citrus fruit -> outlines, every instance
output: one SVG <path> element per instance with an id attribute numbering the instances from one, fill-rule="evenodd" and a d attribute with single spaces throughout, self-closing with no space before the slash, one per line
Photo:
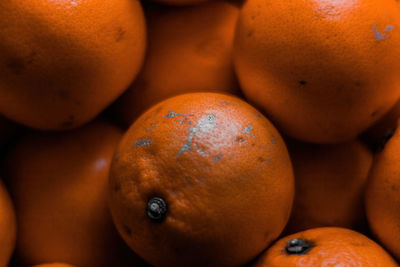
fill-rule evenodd
<path id="1" fill-rule="evenodd" d="M 95 122 L 77 130 L 60 133 L 33 133 L 20 140 L 7 159 L 7 169 L 10 185 L 10 190 L 14 198 L 18 221 L 17 256 L 23 266 L 52 262 L 67 262 L 81 267 L 112 266 L 119 266 L 126 257 L 134 256 L 119 237 L 117 232 L 112 222 L 107 203 L 107 195 L 108 173 L 113 153 L 118 142 L 122 135 L 121 130 L 105 122 Z M 123 255 L 124 247 L 130 255 Z"/>
<path id="2" fill-rule="evenodd" d="M 353 139 L 383 116 L 395 103 L 400 95 L 400 9 L 397 0 L 353 0 L 343 1 L 309 0 L 280 1 L 264 0 L 247 0 L 244 5 L 239 16 L 234 45 L 234 61 L 241 87 L 248 100 L 267 114 L 280 130 L 288 136 L 305 141 L 319 143 L 336 143 Z"/>
<path id="3" fill-rule="evenodd" d="M 8 266 L 8 264 L 15 247 L 16 235 L 16 220 L 14 208 L 11 200 L 7 190 L 1 179 L 0 181 L 0 267 L 4 267 Z"/>
<path id="4" fill-rule="evenodd" d="M 400 185 L 400 130 L 398 127 L 394 135 L 385 146 L 382 152 L 378 154 L 372 168 L 367 187 L 365 198 L 366 212 L 369 225 L 374 236 L 398 259 L 400 259 L 400 249 L 398 248 L 397 241 L 400 237 L 400 197 L 399 193 Z"/>
<path id="5" fill-rule="evenodd" d="M 154 7 L 147 9 L 148 43 L 147 55 L 141 72 L 117 104 L 118 118 L 121 118 L 126 125 L 130 125 L 140 114 L 153 105 L 160 101 L 178 94 L 200 91 L 208 91 L 234 93 L 239 91 L 233 67 L 232 55 L 234 31 L 239 11 L 237 6 L 221 1 L 214 1 L 200 5 L 187 7 Z"/>
<path id="6" fill-rule="evenodd" d="M 0 70 L 0 113 L 11 119 L 37 129 L 69 129 L 90 121 L 121 94 L 130 84 L 138 72 L 144 56 L 145 46 L 145 21 L 140 2 L 136 0 L 118 0 L 104 1 L 100 0 L 68 1 L 36 0 L 16 1 L 6 0 L 0 2 Z"/>
<path id="7" fill-rule="evenodd" d="M 114 221 L 121 235 L 131 248 L 153 266 L 235 266 L 247 263 L 264 249 L 278 236 L 286 224 L 291 209 L 294 187 L 292 166 L 284 141 L 272 124 L 255 109 L 237 97 L 218 93 L 191 93 L 173 97 L 159 103 L 140 116 L 125 134 L 119 145 L 110 172 L 110 206 Z"/>
<path id="8" fill-rule="evenodd" d="M 285 232 L 289 234 L 315 227 L 330 226 L 339 226 L 349 228 L 357 228 L 363 225 L 365 219 L 364 208 L 364 192 L 368 176 L 373 159 L 372 153 L 359 141 L 353 141 L 345 143 L 332 145 L 318 145 L 296 142 L 288 142 L 289 153 L 293 164 L 295 179 L 295 197 L 291 216 Z"/>
<path id="9" fill-rule="evenodd" d="M 386 267 L 397 267 L 398 265 L 390 255 L 385 250 L 372 240 L 360 233 L 348 229 L 335 227 L 324 227 L 320 228 L 315 228 L 287 236 L 279 240 L 264 253 L 256 262 L 253 267 L 290 267 L 323 266 L 329 267 L 337 266 L 348 267 L 363 266 Z"/>

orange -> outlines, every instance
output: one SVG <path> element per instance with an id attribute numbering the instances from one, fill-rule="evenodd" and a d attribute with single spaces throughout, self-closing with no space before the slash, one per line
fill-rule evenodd
<path id="1" fill-rule="evenodd" d="M 170 98 L 154 106 L 137 119 L 125 134 L 119 145 L 110 172 L 110 206 L 114 221 L 120 233 L 129 246 L 148 262 L 155 266 L 237 266 L 248 262 L 264 249 L 279 235 L 286 223 L 290 213 L 294 188 L 292 167 L 286 147 L 281 137 L 272 124 L 255 109 L 240 99 L 232 96 L 215 93 L 191 93 Z"/>
<path id="2" fill-rule="evenodd" d="M 328 226 L 339 226 L 349 228 L 358 228 L 363 225 L 365 219 L 364 212 L 364 192 L 367 179 L 373 159 L 372 153 L 359 141 L 352 141 L 347 143 L 332 145 L 317 145 L 295 142 L 289 142 L 288 145 L 290 155 L 293 165 L 295 177 L 295 197 L 291 216 L 285 232 L 289 234 L 315 227 Z"/>
<path id="3" fill-rule="evenodd" d="M 157 7 L 149 8 L 147 13 L 148 33 L 148 50 L 144 65 L 137 78 L 117 104 L 118 115 L 128 127 L 143 111 L 160 101 L 178 94 L 202 91 L 208 91 L 234 93 L 238 92 L 237 80 L 234 73 L 232 55 L 234 31 L 239 11 L 237 6 L 221 1 L 213 1 L 201 5 L 190 7 Z"/>
<path id="4" fill-rule="evenodd" d="M 61 263 L 49 263 L 47 264 L 43 264 L 32 266 L 33 267 L 77 267 L 72 265 Z"/>
<path id="5" fill-rule="evenodd" d="M 18 222 L 17 255 L 23 266 L 52 262 L 66 262 L 80 267 L 117 266 L 123 263 L 124 257 L 135 257 L 124 244 L 113 225 L 107 203 L 107 194 L 108 174 L 111 160 L 116 146 L 122 134 L 119 129 L 105 122 L 95 122 L 77 130 L 54 134 L 38 133 L 29 135 L 20 141 L 7 159 L 7 171 L 16 207 Z M 124 255 L 124 248 L 130 254 Z"/>
<path id="6" fill-rule="evenodd" d="M 0 267 L 4 267 L 8 266 L 8 264 L 15 247 L 16 235 L 16 219 L 15 214 L 14 207 L 6 188 L 0 179 Z"/>
<path id="7" fill-rule="evenodd" d="M 253 266 L 258 267 L 298 267 L 321 266 L 332 267 L 336 266 L 347 267 L 363 266 L 386 267 L 398 267 L 398 265 L 387 252 L 372 240 L 362 234 L 348 229 L 335 227 L 324 227 L 320 228 L 316 228 L 297 233 L 283 238 L 279 240 L 262 255 Z"/>
<path id="8" fill-rule="evenodd" d="M 366 212 L 369 225 L 374 236 L 398 259 L 400 259 L 400 249 L 397 242 L 400 237 L 400 197 L 399 193 L 400 185 L 400 130 L 398 127 L 395 134 L 388 142 L 381 153 L 377 157 L 372 168 L 368 184 L 365 198 Z"/>
<path id="9" fill-rule="evenodd" d="M 0 6 L 0 70 L 0 113 L 11 119 L 37 129 L 67 129 L 79 126 L 91 120 L 120 95 L 130 84 L 138 72 L 144 56 L 145 46 L 145 21 L 140 2 L 136 0 L 83 0 L 74 1 L 32 0 L 21 1 L 2 0 Z"/>
<path id="10" fill-rule="evenodd" d="M 324 143 L 335 143 L 353 139 L 383 116 L 395 103 L 400 95 L 400 10 L 397 0 L 351 0 L 343 1 L 309 0 L 278 1 L 268 0 L 248 0 L 241 10 L 238 21 L 234 49 L 234 61 L 241 87 L 248 100 L 265 112 L 282 132 L 294 138 L 309 142 Z"/>

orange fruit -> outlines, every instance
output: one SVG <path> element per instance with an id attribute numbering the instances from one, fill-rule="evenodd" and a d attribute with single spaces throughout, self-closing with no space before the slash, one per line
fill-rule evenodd
<path id="1" fill-rule="evenodd" d="M 170 98 L 154 106 L 137 119 L 125 134 L 119 145 L 110 172 L 110 206 L 114 221 L 121 235 L 130 247 L 149 263 L 155 266 L 236 266 L 248 262 L 264 249 L 280 234 L 286 223 L 290 213 L 294 188 L 292 167 L 284 141 L 271 123 L 255 109 L 237 97 L 216 93 L 191 93 Z"/>
<path id="2" fill-rule="evenodd" d="M 369 225 L 374 236 L 398 259 L 400 259 L 400 248 L 398 248 L 397 240 L 400 238 L 400 197 L 399 193 L 400 185 L 400 130 L 398 127 L 393 137 L 388 142 L 381 153 L 377 157 L 373 165 L 367 186 L 365 198 L 366 212 Z"/>
<path id="3" fill-rule="evenodd" d="M 327 266 L 327 267 L 340 266 L 346 267 L 359 266 L 390 267 L 399 266 L 385 250 L 372 240 L 360 233 L 348 229 L 335 227 L 323 227 L 311 229 L 291 235 L 285 237 L 279 240 L 260 257 L 252 267 L 284 267 Z"/>
<path id="4" fill-rule="evenodd" d="M 288 142 L 288 146 L 289 152 L 293 165 L 295 177 L 295 195 L 291 217 L 288 224 L 285 232 L 289 234 L 315 227 L 330 226 L 337 226 L 349 228 L 357 228 L 363 225 L 365 219 L 364 210 L 364 192 L 367 179 L 373 159 L 372 153 L 359 141 L 352 141 L 347 143 L 332 145 L 317 145 L 295 142 Z"/>
<path id="5" fill-rule="evenodd" d="M 237 81 L 234 73 L 232 55 L 234 31 L 239 11 L 237 6 L 221 1 L 213 1 L 202 5 L 187 7 L 157 7 L 149 8 L 147 13 L 148 33 L 148 47 L 146 59 L 142 69 L 137 78 L 117 104 L 118 117 L 122 119 L 125 124 L 129 125 L 143 112 L 160 101 L 178 94 L 202 91 L 208 91 L 234 93 L 238 91 Z"/>
<path id="6" fill-rule="evenodd" d="M 33 267 L 77 267 L 72 265 L 61 263 L 49 263 L 47 264 L 43 264 L 32 266 Z"/>
<path id="7" fill-rule="evenodd" d="M 14 208 L 8 192 L 1 179 L 0 182 L 0 267 L 4 267 L 8 266 L 8 264 L 15 247 L 16 235 L 16 220 Z"/>
<path id="8" fill-rule="evenodd" d="M 248 100 L 265 112 L 282 132 L 294 138 L 317 143 L 334 143 L 353 139 L 383 116 L 395 103 L 400 95 L 400 17 L 400 10 L 397 0 L 359 0 L 339 1 L 313 0 L 273 1 L 269 0 L 248 0 L 241 10 L 238 21 L 234 47 L 234 61 L 241 87 Z"/>
<path id="9" fill-rule="evenodd" d="M 0 113 L 9 118 L 34 128 L 43 129 L 67 129 L 79 126 L 91 120 L 120 95 L 130 84 L 138 72 L 144 56 L 145 46 L 145 21 L 140 2 L 136 0 L 114 0 L 110 1 L 96 0 L 74 1 L 29 0 L 23 2 L 6 0 L 0 2 L 0 69 Z"/>
<path id="10" fill-rule="evenodd" d="M 121 130 L 105 122 L 95 122 L 77 130 L 54 134 L 39 133 L 28 135 L 18 143 L 7 159 L 7 171 L 12 193 L 15 203 L 18 222 L 17 255 L 23 266 L 39 264 L 46 262 L 67 262 L 81 267 L 112 266 L 118 266 L 123 263 L 125 258 L 134 256 L 119 237 L 117 232 L 112 222 L 107 203 L 107 195 L 108 175 L 110 164 L 115 148 L 122 135 Z M 125 256 L 124 249 L 130 253 Z"/>

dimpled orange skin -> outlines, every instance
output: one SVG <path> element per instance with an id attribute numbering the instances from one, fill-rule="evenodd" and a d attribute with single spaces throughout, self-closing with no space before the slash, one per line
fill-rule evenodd
<path id="1" fill-rule="evenodd" d="M 17 255 L 23 266 L 52 262 L 66 262 L 80 267 L 113 266 L 120 266 L 123 260 L 137 255 L 132 254 L 120 238 L 112 222 L 107 203 L 107 195 L 108 175 L 111 159 L 116 146 L 122 135 L 121 130 L 105 122 L 96 122 L 73 131 L 56 134 L 37 134 L 28 136 L 20 141 L 7 159 L 8 174 L 15 203 L 18 221 Z M 124 254 L 125 248 L 129 255 Z"/>
<path id="2" fill-rule="evenodd" d="M 373 161 L 373 154 L 359 141 L 353 141 L 341 144 L 329 145 L 316 145 L 291 141 L 287 143 L 294 170 L 295 178 L 295 197 L 291 217 L 285 230 L 285 233 L 290 234 L 312 228 L 326 226 L 337 226 L 349 228 L 356 228 L 361 227 L 365 219 L 364 210 L 364 193 L 368 175 Z"/>
<path id="3" fill-rule="evenodd" d="M 8 266 L 8 264 L 15 247 L 16 235 L 16 219 L 13 204 L 5 186 L 0 179 L 0 267 L 4 267 Z"/>
<path id="4" fill-rule="evenodd" d="M 345 228 L 331 227 L 322 227 L 320 228 L 314 228 L 285 237 L 279 240 L 262 255 L 252 267 L 298 267 L 321 266 L 332 267 L 336 266 L 347 267 L 398 267 L 398 265 L 390 255 L 385 250 L 372 240 L 360 233 Z M 313 246 L 305 255 L 290 255 L 285 252 L 286 245 L 292 238 L 299 238 L 312 242 Z"/>
<path id="5" fill-rule="evenodd" d="M 220 1 L 213 1 L 199 6 L 174 8 L 160 7 L 147 9 L 148 35 L 148 51 L 143 68 L 137 78 L 117 104 L 118 117 L 128 126 L 144 111 L 158 102 L 178 94 L 200 91 L 208 91 L 232 93 L 239 92 L 233 66 L 232 56 L 234 31 L 239 11 L 237 7 L 229 3 Z"/>
<path id="6" fill-rule="evenodd" d="M 400 249 L 398 246 L 398 241 L 400 237 L 400 195 L 399 197 L 400 182 L 400 128 L 397 128 L 394 135 L 385 146 L 382 152 L 378 154 L 372 168 L 367 187 L 365 198 L 365 205 L 368 222 L 372 232 L 377 239 L 382 244 L 398 259 L 400 259 Z"/>
<path id="7" fill-rule="evenodd" d="M 58 1 L 46 0 L 33 0 L 21 1 L 3 0 L 0 4 L 0 72 L 0 113 L 16 121 L 34 128 L 46 130 L 53 129 L 68 129 L 76 127 L 91 120 L 126 90 L 138 72 L 144 58 L 145 46 L 145 20 L 140 2 L 136 0 L 113 0 L 109 1 L 95 0 L 62 0 Z"/>
<path id="8" fill-rule="evenodd" d="M 239 266 L 249 261 L 264 249 L 280 234 L 289 217 L 294 191 L 294 185 L 292 168 L 286 147 L 281 137 L 272 124 L 255 109 L 240 99 L 232 96 L 214 93 L 190 93 L 170 98 L 154 106 L 143 114 L 128 130 L 120 143 L 110 171 L 110 206 L 114 221 L 120 233 L 129 246 L 148 262 L 155 266 Z M 153 197 L 162 197 L 167 204 L 168 211 L 165 220 L 157 224 L 146 215 L 146 203 Z"/>
<path id="9" fill-rule="evenodd" d="M 33 267 L 76 267 L 78 266 L 68 265 L 70 264 L 58 263 L 49 263 L 47 264 L 43 264 L 32 266 Z"/>
<path id="10" fill-rule="evenodd" d="M 318 143 L 336 143 L 353 139 L 379 119 L 395 104 L 400 94 L 400 10 L 397 0 L 350 0 L 346 1 L 314 0 L 275 1 L 269 0 L 249 0 L 244 5 L 239 16 L 234 47 L 234 61 L 241 87 L 249 102 L 262 109 L 283 133 L 297 139 Z"/>

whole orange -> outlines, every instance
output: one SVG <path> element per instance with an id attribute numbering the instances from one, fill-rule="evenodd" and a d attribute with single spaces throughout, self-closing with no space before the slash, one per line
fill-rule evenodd
<path id="1" fill-rule="evenodd" d="M 356 229 L 363 226 L 365 220 L 364 207 L 364 196 L 365 188 L 368 176 L 373 159 L 372 152 L 359 141 L 354 141 L 332 145 L 320 145 L 296 142 L 292 141 L 287 143 L 294 170 L 295 178 L 295 197 L 291 217 L 286 228 L 286 233 L 289 234 L 315 227 L 330 226 L 337 226 Z"/>
<path id="2" fill-rule="evenodd" d="M 118 116 L 128 126 L 143 112 L 153 105 L 160 101 L 178 94 L 200 91 L 208 91 L 234 93 L 238 91 L 237 81 L 234 72 L 232 55 L 234 31 L 239 11 L 237 6 L 221 1 L 213 1 L 200 5 L 185 7 L 152 7 L 147 9 L 148 37 L 148 48 L 146 58 L 142 70 L 134 82 L 116 105 Z"/>
<path id="3" fill-rule="evenodd" d="M 82 0 L 76 1 L 30 0 L 20 1 L 2 0 L 0 7 L 0 113 L 11 119 L 37 129 L 67 129 L 79 126 L 91 120 L 120 95 L 130 84 L 138 72 L 144 57 L 145 47 L 145 20 L 140 2 L 136 0 Z"/>
<path id="4" fill-rule="evenodd" d="M 397 267 L 399 266 L 389 254 L 385 250 L 372 240 L 360 233 L 345 228 L 331 227 L 324 227 L 320 228 L 314 228 L 285 237 L 279 240 L 264 253 L 252 266 L 257 267 L 308 267 L 321 266 L 332 267 L 336 266 L 347 267 L 363 266 L 386 267 Z"/>
<path id="5" fill-rule="evenodd" d="M 400 186 L 400 128 L 397 128 L 394 135 L 385 146 L 382 152 L 378 154 L 372 168 L 365 197 L 365 205 L 368 222 L 372 232 L 377 239 L 398 259 L 400 259 L 400 250 L 397 241 L 400 237 L 400 196 L 399 192 Z"/>
<path id="6" fill-rule="evenodd" d="M 6 188 L 1 179 L 0 182 L 0 267 L 7 267 L 15 247 L 16 235 L 16 218 L 13 204 Z"/>
<path id="7" fill-rule="evenodd" d="M 273 125 L 255 109 L 237 97 L 214 93 L 191 93 L 170 98 L 157 104 L 140 116 L 125 134 L 119 145 L 110 172 L 110 206 L 114 221 L 121 235 L 131 248 L 153 266 L 237 266 L 248 262 L 264 249 L 280 234 L 286 223 L 290 213 L 294 190 L 292 165 L 284 142 Z"/>
<path id="8" fill-rule="evenodd" d="M 111 161 L 116 146 L 122 135 L 121 130 L 106 122 L 94 122 L 76 130 L 59 133 L 33 133 L 20 140 L 7 159 L 7 171 L 12 195 L 15 202 L 18 225 L 18 232 L 16 254 L 22 266 L 38 264 L 49 262 L 66 262 L 80 267 L 115 266 L 126 266 L 130 260 L 136 260 L 136 265 L 141 263 L 120 238 L 112 222 L 107 203 L 107 196 L 108 174 Z"/>
<path id="9" fill-rule="evenodd" d="M 397 0 L 349 0 L 345 1 L 311 0 L 278 1 L 268 0 L 247 0 L 241 10 L 237 26 L 234 50 L 235 65 L 240 83 L 244 93 L 249 101 L 264 111 L 282 132 L 294 138 L 317 143 L 334 143 L 353 139 L 384 115 L 395 103 L 400 95 L 400 8 Z"/>

